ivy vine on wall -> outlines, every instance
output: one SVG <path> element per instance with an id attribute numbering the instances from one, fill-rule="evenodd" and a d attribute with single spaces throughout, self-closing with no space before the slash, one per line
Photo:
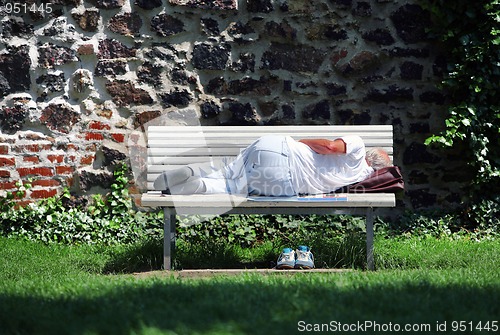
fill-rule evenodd
<path id="1" fill-rule="evenodd" d="M 474 174 L 468 198 L 472 204 L 488 201 L 500 202 L 500 97 L 500 0 L 480 0 L 476 1 L 462 0 L 451 1 L 443 0 L 424 0 L 426 8 L 432 13 L 433 23 L 432 31 L 444 44 L 448 53 L 446 74 L 441 86 L 450 98 L 451 103 L 449 108 L 444 131 L 427 139 L 426 144 L 438 144 L 444 147 L 463 146 L 468 152 L 464 154 L 473 170 Z"/>

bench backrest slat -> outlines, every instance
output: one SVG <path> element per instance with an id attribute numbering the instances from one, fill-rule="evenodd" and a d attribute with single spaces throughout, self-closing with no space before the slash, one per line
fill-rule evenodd
<path id="1" fill-rule="evenodd" d="M 150 126 L 147 131 L 148 151 L 148 189 L 152 190 L 152 183 L 162 171 L 193 163 L 207 162 L 218 157 L 235 156 L 244 148 L 261 136 L 272 134 L 290 136 L 296 139 L 307 138 L 328 138 L 333 139 L 341 136 L 352 135 L 358 135 L 362 137 L 367 147 L 383 147 L 392 157 L 393 149 L 393 129 L 391 125 L 342 126 L 335 125 L 309 125 L 305 126 Z"/>

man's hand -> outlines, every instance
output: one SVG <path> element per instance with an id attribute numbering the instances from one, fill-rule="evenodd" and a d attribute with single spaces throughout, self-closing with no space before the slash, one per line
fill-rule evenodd
<path id="1" fill-rule="evenodd" d="M 298 141 L 307 145 L 314 151 L 319 154 L 346 154 L 346 143 L 341 139 L 330 140 L 326 139 L 302 139 Z"/>

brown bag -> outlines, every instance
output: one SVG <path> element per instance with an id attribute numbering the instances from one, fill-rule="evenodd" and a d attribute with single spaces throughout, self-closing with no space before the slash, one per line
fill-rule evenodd
<path id="1" fill-rule="evenodd" d="M 342 188 L 342 192 L 349 193 L 373 193 L 377 192 L 384 193 L 394 193 L 404 191 L 404 179 L 398 166 L 390 166 L 374 171 L 369 177 L 362 181 Z"/>

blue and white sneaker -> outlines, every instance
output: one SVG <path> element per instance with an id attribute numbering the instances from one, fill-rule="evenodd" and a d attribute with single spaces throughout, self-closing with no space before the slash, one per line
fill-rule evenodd
<path id="1" fill-rule="evenodd" d="M 310 248 L 306 246 L 299 246 L 295 253 L 296 253 L 296 257 L 295 266 L 296 269 L 312 269 L 315 267 L 314 264 L 314 257 L 310 250 Z"/>
<path id="2" fill-rule="evenodd" d="M 294 250 L 290 248 L 284 248 L 277 261 L 276 269 L 293 269 L 295 266 L 296 259 Z"/>

